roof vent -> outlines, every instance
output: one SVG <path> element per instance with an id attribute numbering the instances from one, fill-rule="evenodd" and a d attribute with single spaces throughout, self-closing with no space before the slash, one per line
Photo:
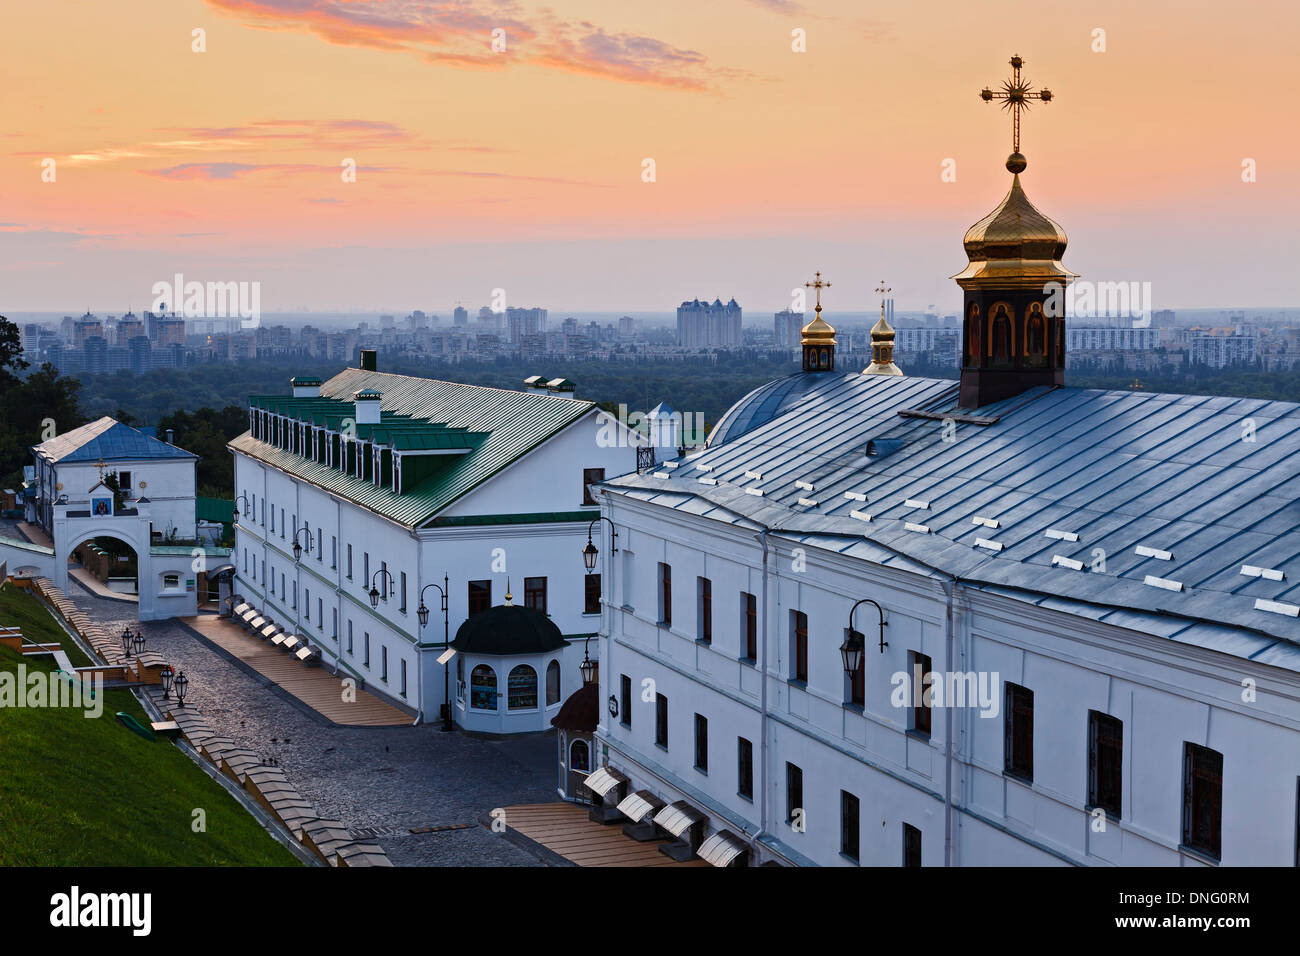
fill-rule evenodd
<path id="1" fill-rule="evenodd" d="M 867 457 L 872 458 L 881 458 L 886 456 L 895 452 L 901 447 L 902 443 L 901 439 L 892 439 L 878 438 L 867 441 L 865 452 Z"/>
<path id="2" fill-rule="evenodd" d="M 296 376 L 290 380 L 293 398 L 320 398 L 321 386 L 321 379 L 313 376 Z"/>
<path id="3" fill-rule="evenodd" d="M 366 371 L 377 371 L 377 352 L 373 349 L 360 349 L 359 368 Z"/>

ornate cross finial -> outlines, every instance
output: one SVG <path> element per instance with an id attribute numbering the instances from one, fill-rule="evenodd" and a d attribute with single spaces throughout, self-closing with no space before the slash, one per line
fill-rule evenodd
<path id="1" fill-rule="evenodd" d="M 99 480 L 102 482 L 104 476 L 104 472 L 107 466 L 102 457 L 95 463 L 99 473 Z"/>
<path id="2" fill-rule="evenodd" d="M 820 301 L 820 290 L 831 286 L 831 282 L 821 280 L 820 275 L 820 271 L 815 272 L 815 281 L 805 283 L 805 287 L 810 287 L 816 289 L 816 306 L 815 311 L 819 314 L 821 310 Z"/>
<path id="3" fill-rule="evenodd" d="M 1022 80 L 1021 71 L 1024 61 L 1020 56 L 1014 55 L 1009 62 L 1014 71 L 1011 79 L 1004 81 L 1000 90 L 996 92 L 986 86 L 980 93 L 980 97 L 986 102 L 997 100 L 1002 102 L 1003 108 L 1011 112 L 1013 120 L 1013 152 L 1006 162 L 1008 170 L 1014 173 L 1022 172 L 1028 163 L 1020 152 L 1020 131 L 1021 111 L 1029 109 L 1032 100 L 1039 100 L 1044 103 L 1050 102 L 1054 95 L 1046 88 L 1035 92 L 1028 80 Z"/>
<path id="4" fill-rule="evenodd" d="M 892 292 L 892 288 L 885 286 L 885 280 L 882 279 L 879 286 L 874 291 L 882 294 L 881 312 L 882 318 L 884 318 L 885 312 L 885 296 Z"/>

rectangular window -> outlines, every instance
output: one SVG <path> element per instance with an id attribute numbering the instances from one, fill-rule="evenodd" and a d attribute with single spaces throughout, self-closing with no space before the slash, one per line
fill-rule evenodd
<path id="1" fill-rule="evenodd" d="M 1122 765 L 1123 723 L 1118 718 L 1090 709 L 1088 717 L 1088 809 L 1100 808 L 1113 820 L 1121 820 L 1122 796 Z"/>
<path id="2" fill-rule="evenodd" d="M 1223 756 L 1219 752 L 1188 742 L 1184 746 L 1183 845 L 1217 859 L 1221 856 L 1222 784 Z"/>
<path id="3" fill-rule="evenodd" d="M 672 620 L 671 583 L 671 567 L 667 564 L 660 562 L 658 566 L 659 572 L 658 588 L 659 592 L 659 623 L 670 627 Z"/>
<path id="4" fill-rule="evenodd" d="M 270 530 L 273 534 L 275 531 L 275 513 L 276 509 L 273 507 L 269 509 L 270 511 Z"/>
<path id="5" fill-rule="evenodd" d="M 526 577 L 524 582 L 525 586 L 525 607 L 538 611 L 544 614 L 547 612 L 547 577 Z"/>
<path id="6" fill-rule="evenodd" d="M 918 652 L 909 652 L 912 690 L 914 697 L 909 729 L 916 734 L 929 738 L 931 734 L 932 720 L 931 706 L 928 702 L 931 683 L 932 663 L 929 657 Z"/>
<path id="7" fill-rule="evenodd" d="M 364 574 L 363 589 L 368 590 L 372 587 L 370 571 L 370 564 L 368 552 L 363 552 L 363 576 Z"/>
<path id="8" fill-rule="evenodd" d="M 400 693 L 402 697 L 407 697 L 407 662 L 404 657 L 400 662 Z"/>
<path id="9" fill-rule="evenodd" d="M 583 505 L 596 505 L 597 503 L 591 487 L 592 483 L 603 481 L 605 477 L 605 469 L 601 468 L 589 468 L 583 470 Z"/>
<path id="10" fill-rule="evenodd" d="M 1031 782 L 1033 778 L 1033 692 L 1018 685 L 1007 683 L 1005 693 L 1004 730 L 1004 769 L 1006 774 Z"/>
<path id="11" fill-rule="evenodd" d="M 707 773 L 708 769 L 708 719 L 697 713 L 695 717 L 695 744 L 694 765 L 697 770 Z"/>
<path id="12" fill-rule="evenodd" d="M 261 579 L 264 583 L 266 579 L 266 565 L 265 560 L 261 560 Z"/>
<path id="13" fill-rule="evenodd" d="M 285 512 L 283 506 L 280 509 L 280 535 L 283 540 L 286 536 Z"/>
<path id="14" fill-rule="evenodd" d="M 786 766 L 786 819 L 788 823 L 802 822 L 804 817 L 803 808 L 803 780 L 801 768 L 787 761 Z"/>
<path id="15" fill-rule="evenodd" d="M 323 562 L 323 530 L 318 526 L 316 535 L 317 555 L 318 563 Z"/>
<path id="16" fill-rule="evenodd" d="M 632 695 L 631 678 L 625 674 L 620 676 L 620 722 L 625 727 L 631 728 L 631 717 Z"/>
<path id="17" fill-rule="evenodd" d="M 283 572 L 281 572 L 280 577 L 280 594 L 282 599 L 286 595 L 285 582 L 285 576 Z"/>
<path id="18" fill-rule="evenodd" d="M 922 867 L 922 831 L 918 828 L 904 822 L 903 827 L 903 867 Z"/>
<path id="19" fill-rule="evenodd" d="M 346 576 L 350 581 L 353 577 L 353 558 L 352 545 L 348 544 L 346 548 Z"/>
<path id="20" fill-rule="evenodd" d="M 386 561 L 381 561 L 381 567 L 378 573 L 381 598 L 386 603 L 389 597 L 389 586 L 390 576 L 387 570 L 387 566 Z"/>
<path id="21" fill-rule="evenodd" d="M 490 609 L 491 604 L 491 580 L 486 580 L 468 582 L 468 617 Z"/>
<path id="22" fill-rule="evenodd" d="M 324 631 L 323 604 L 323 599 L 318 598 L 317 607 L 318 614 L 317 621 L 318 630 Z"/>
<path id="23" fill-rule="evenodd" d="M 712 637 L 712 613 L 711 580 L 703 577 L 697 577 L 698 601 L 698 636 L 700 641 L 707 644 L 711 643 Z"/>
<path id="24" fill-rule="evenodd" d="M 310 622 L 310 588 L 304 588 L 304 616 L 307 621 Z"/>
<path id="25" fill-rule="evenodd" d="M 388 655 L 387 646 L 381 646 L 381 680 L 387 683 L 388 677 Z"/>
<path id="26" fill-rule="evenodd" d="M 296 609 L 298 605 L 297 603 L 298 583 L 293 581 L 291 607 Z"/>
<path id="27" fill-rule="evenodd" d="M 601 574 L 594 573 L 584 576 L 584 614 L 599 614 L 601 610 Z"/>
<path id="28" fill-rule="evenodd" d="M 755 595 L 742 591 L 742 613 L 744 644 L 744 659 L 750 662 L 756 662 L 758 650 L 757 605 Z"/>
<path id="29" fill-rule="evenodd" d="M 846 791 L 841 791 L 841 854 L 857 862 L 860 858 L 859 815 L 859 800 L 857 796 Z"/>
<path id="30" fill-rule="evenodd" d="M 337 569 L 337 536 L 332 536 L 331 557 L 331 569 Z"/>
<path id="31" fill-rule="evenodd" d="M 400 604 L 399 609 L 401 613 L 407 613 L 407 603 L 406 599 L 407 591 L 407 576 L 406 572 L 400 572 L 400 590 L 399 594 Z"/>
<path id="32" fill-rule="evenodd" d="M 338 621 L 338 608 L 332 608 L 332 639 L 337 640 L 339 636 Z"/>
<path id="33" fill-rule="evenodd" d="M 363 663 L 368 669 L 370 665 L 370 636 L 368 632 L 363 632 Z"/>
<path id="34" fill-rule="evenodd" d="M 808 619 L 806 613 L 799 611 L 791 611 L 791 680 L 806 684 L 808 679 Z"/>
<path id="35" fill-rule="evenodd" d="M 118 476 L 119 480 L 119 488 L 123 491 L 129 491 L 132 487 L 132 473 L 129 471 L 121 471 Z"/>
<path id="36" fill-rule="evenodd" d="M 738 795 L 748 800 L 753 800 L 753 749 L 751 740 L 741 737 L 737 737 L 738 773 Z"/>
<path id="37" fill-rule="evenodd" d="M 657 745 L 666 749 L 668 745 L 668 698 L 661 694 L 656 694 L 656 712 L 655 741 Z"/>
<path id="38" fill-rule="evenodd" d="M 347 623 L 347 652 L 350 657 L 354 652 L 353 633 L 353 622 L 349 619 Z"/>

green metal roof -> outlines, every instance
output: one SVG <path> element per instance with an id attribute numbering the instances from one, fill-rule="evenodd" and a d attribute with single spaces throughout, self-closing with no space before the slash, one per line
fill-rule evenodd
<path id="1" fill-rule="evenodd" d="M 371 389 L 382 392 L 381 421 L 375 425 L 356 424 L 356 439 L 405 452 L 416 450 L 462 450 L 465 454 L 448 456 L 445 467 L 399 495 L 386 488 L 255 439 L 248 431 L 229 442 L 229 448 L 280 469 L 410 528 L 421 527 L 459 498 L 595 408 L 594 403 L 545 393 L 511 391 L 351 368 L 323 383 L 320 398 L 295 398 L 285 395 L 251 396 L 249 405 L 337 431 L 343 418 L 354 418 L 351 398 L 356 392 Z"/>

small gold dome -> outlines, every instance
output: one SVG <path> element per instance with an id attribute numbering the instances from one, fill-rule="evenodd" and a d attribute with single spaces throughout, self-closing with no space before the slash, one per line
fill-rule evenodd
<path id="1" fill-rule="evenodd" d="M 837 331 L 820 317 L 820 307 L 818 307 L 814 319 L 802 328 L 801 337 L 801 345 L 807 346 L 836 345 L 835 335 Z"/>
<path id="2" fill-rule="evenodd" d="M 869 366 L 863 370 L 863 374 L 902 376 L 904 372 L 893 362 L 893 351 L 896 334 L 883 315 L 871 329 L 872 354 L 873 358 Z"/>
<path id="3" fill-rule="evenodd" d="M 1011 188 L 997 208 L 970 228 L 964 236 L 964 246 L 969 262 L 965 270 L 952 277 L 964 288 L 978 288 L 983 286 L 1039 288 L 1048 281 L 1056 281 L 1067 284 L 1078 276 L 1060 263 L 1069 240 L 1061 226 L 1038 210 L 1027 198 L 1018 176 L 1014 174 Z"/>

